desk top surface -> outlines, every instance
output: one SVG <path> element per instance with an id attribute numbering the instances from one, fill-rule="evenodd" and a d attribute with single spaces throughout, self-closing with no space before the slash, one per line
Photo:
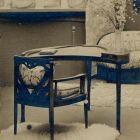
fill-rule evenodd
<path id="1" fill-rule="evenodd" d="M 58 56 L 88 56 L 91 57 L 89 56 L 93 57 L 91 56 L 101 57 L 101 53 L 107 52 L 106 51 L 103 47 L 93 46 L 56 46 L 54 47 L 40 48 L 31 50 L 24 52 L 23 51 L 23 55 L 33 57 L 34 57 L 51 56 L 49 55 Z M 52 50 L 52 55 L 51 53 Z M 54 55 L 53 53 L 54 50 Z M 50 51 L 50 55 L 49 53 Z"/>
<path id="2" fill-rule="evenodd" d="M 117 63 L 116 59 L 115 61 L 111 59 L 108 60 L 106 57 L 105 60 L 102 56 L 103 53 L 107 53 L 107 50 L 104 48 L 100 46 L 87 46 L 83 45 L 75 46 L 65 45 L 67 46 L 59 46 L 51 47 L 41 48 L 30 50 L 27 51 L 22 53 L 22 56 L 32 57 L 49 58 L 47 57 L 56 58 L 60 60 L 90 60 L 100 62 Z M 124 59 L 118 61 L 122 63 L 123 64 L 128 63 L 129 60 L 122 60 Z"/>

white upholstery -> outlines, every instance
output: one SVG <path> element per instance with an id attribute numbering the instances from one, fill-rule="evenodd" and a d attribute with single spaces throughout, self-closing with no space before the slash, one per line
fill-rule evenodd
<path id="1" fill-rule="evenodd" d="M 140 50 L 140 31 L 123 31 L 121 35 L 122 39 L 122 41 L 123 45 L 126 50 L 131 51 Z M 106 35 L 100 40 L 99 45 L 100 45 L 108 49 L 111 49 L 111 45 L 112 47 L 115 43 L 115 33 L 111 33 L 111 34 Z"/>
<path id="2" fill-rule="evenodd" d="M 65 83 L 61 82 L 63 83 L 59 83 L 58 86 L 57 95 L 64 97 L 62 96 L 68 96 L 73 95 L 79 93 L 80 89 L 80 88 L 79 84 Z"/>
<path id="3" fill-rule="evenodd" d="M 28 86 L 31 91 L 33 90 L 32 88 L 38 85 L 43 77 L 45 73 L 45 71 L 43 67 L 42 66 L 38 66 L 34 68 L 30 69 L 25 66 L 26 65 L 21 65 L 19 70 L 24 83 Z M 62 97 L 65 96 L 69 96 L 79 93 L 80 87 L 80 85 L 78 84 L 73 84 L 65 83 L 59 82 L 61 83 L 58 83 L 57 91 L 57 95 L 62 96 Z M 55 89 L 55 84 L 54 87 Z"/>
<path id="4" fill-rule="evenodd" d="M 19 70 L 24 83 L 28 86 L 37 86 L 38 85 L 40 81 L 43 77 L 45 73 L 44 67 L 40 66 L 38 66 L 34 68 L 30 69 L 26 67 L 26 66 L 22 64 L 20 67 L 20 70 Z"/>
<path id="5" fill-rule="evenodd" d="M 122 44 L 125 49 L 125 50 L 130 52 L 130 62 L 127 64 L 123 65 L 123 68 L 136 68 L 140 67 L 140 31 L 123 31 L 122 34 Z M 99 41 L 99 45 L 104 47 L 108 49 L 108 50 L 111 49 L 111 46 L 115 45 L 115 33 L 111 33 L 111 34 L 106 35 Z M 104 64 L 110 67 L 114 67 L 114 65 L 112 64 Z"/>

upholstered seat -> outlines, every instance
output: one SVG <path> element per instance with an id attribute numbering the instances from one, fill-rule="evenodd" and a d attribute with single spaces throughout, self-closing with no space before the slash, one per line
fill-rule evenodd
<path id="1" fill-rule="evenodd" d="M 80 86 L 77 84 L 72 84 L 66 83 L 62 82 L 64 83 L 59 83 L 57 89 L 57 95 L 62 97 L 63 98 L 77 94 L 81 93 L 80 92 Z"/>
<path id="2" fill-rule="evenodd" d="M 22 78 L 25 85 L 27 85 L 29 90 L 32 91 L 32 89 L 33 89 L 39 84 L 45 73 L 45 69 L 43 67 L 39 66 L 36 67 L 31 69 L 27 68 L 25 65 L 21 65 L 20 68 L 20 73 Z M 72 84 L 62 82 L 58 84 L 57 89 L 57 94 L 58 96 L 65 97 L 70 96 L 74 94 L 78 94 L 80 91 L 80 85 L 78 84 Z M 54 92 L 55 90 L 55 84 L 53 84 Z M 46 82 L 48 82 L 47 80 Z"/>

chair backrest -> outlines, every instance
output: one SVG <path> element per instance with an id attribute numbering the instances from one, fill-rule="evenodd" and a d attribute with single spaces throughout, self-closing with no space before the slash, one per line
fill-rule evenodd
<path id="1" fill-rule="evenodd" d="M 125 49 L 126 50 L 131 51 L 140 50 L 140 31 L 122 31 L 122 36 L 121 34 L 122 40 L 122 44 Z M 109 33 L 111 34 L 107 34 L 103 36 L 99 39 L 98 44 L 99 45 L 106 48 L 107 49 L 111 49 L 111 46 L 115 45 L 115 33 Z"/>
<path id="2" fill-rule="evenodd" d="M 17 102 L 18 103 L 33 106 L 39 106 L 37 107 L 48 106 L 49 104 L 49 99 L 50 95 L 53 91 L 53 64 L 51 60 L 40 58 L 33 58 L 16 56 L 14 58 L 14 93 L 15 99 Z M 37 77 L 38 74 L 41 77 Z"/>

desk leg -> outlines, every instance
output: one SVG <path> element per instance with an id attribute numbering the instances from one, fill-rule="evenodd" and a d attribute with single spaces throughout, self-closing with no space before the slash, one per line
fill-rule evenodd
<path id="1" fill-rule="evenodd" d="M 88 100 L 88 110 L 90 110 L 90 99 L 91 85 L 91 77 L 92 65 L 92 61 L 87 61 L 87 86 Z"/>
<path id="2" fill-rule="evenodd" d="M 121 126 L 121 65 L 120 64 L 116 64 L 116 126 L 117 130 L 121 131 L 120 130 L 121 128 L 120 124 Z"/>

